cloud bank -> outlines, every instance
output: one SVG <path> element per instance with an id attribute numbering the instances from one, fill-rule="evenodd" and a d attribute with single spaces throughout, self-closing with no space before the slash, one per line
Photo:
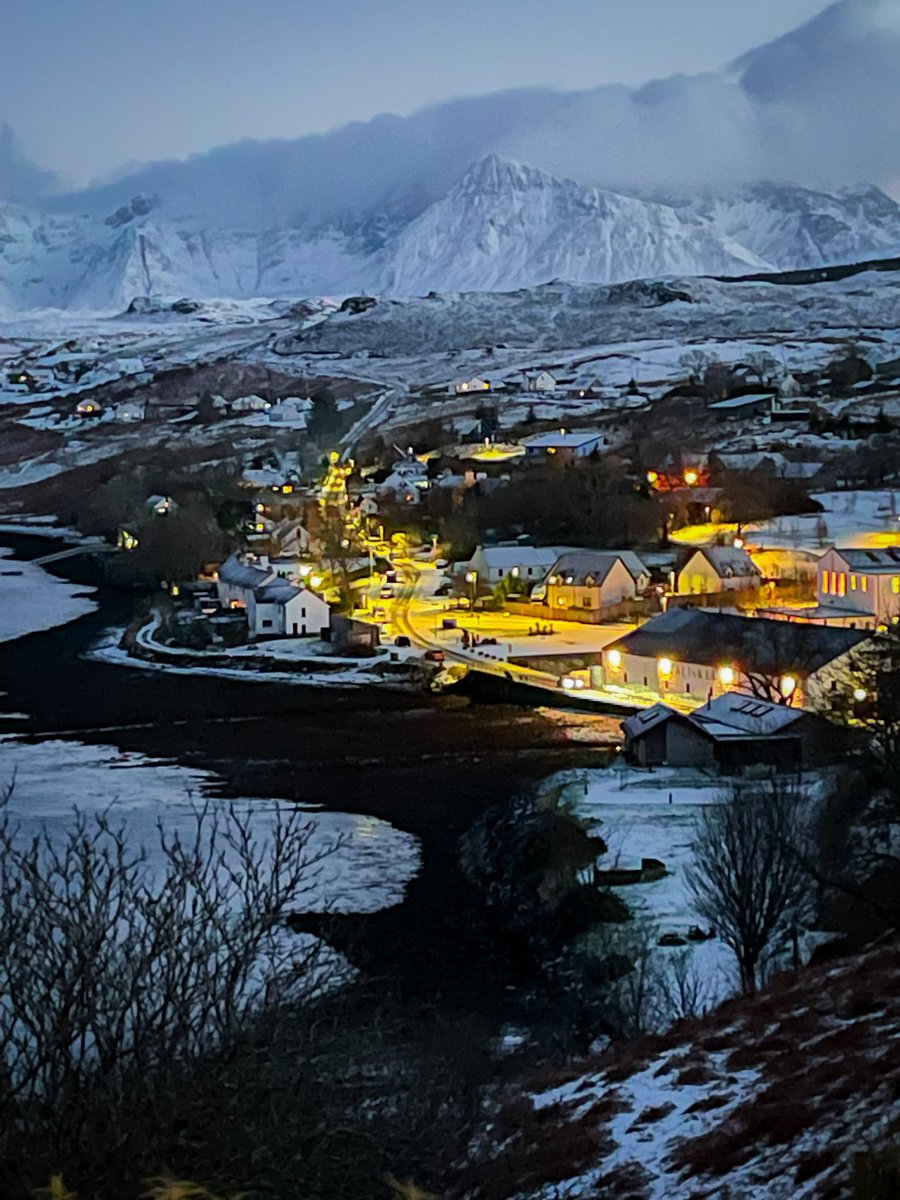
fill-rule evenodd
<path id="1" fill-rule="evenodd" d="M 493 152 L 581 182 L 605 187 L 671 189 L 776 180 L 829 188 L 870 181 L 896 193 L 900 184 L 900 0 L 841 0 L 806 25 L 745 55 L 720 73 L 655 81 L 635 90 L 620 85 L 573 93 L 528 89 L 444 103 L 405 118 L 384 116 L 321 136 L 274 142 L 245 141 L 178 163 L 155 164 L 108 185 L 53 202 L 57 207 L 111 211 L 139 192 L 160 197 L 165 217 L 189 216 L 210 226 L 260 228 L 354 222 L 378 212 L 380 224 L 364 232 L 377 243 L 393 221 L 405 223 L 443 195 L 474 161 Z"/>

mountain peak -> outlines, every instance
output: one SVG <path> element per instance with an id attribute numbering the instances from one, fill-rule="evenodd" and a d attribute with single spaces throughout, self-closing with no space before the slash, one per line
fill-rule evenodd
<path id="1" fill-rule="evenodd" d="M 507 159 L 495 153 L 490 153 L 471 164 L 460 179 L 453 190 L 456 195 L 483 194 L 495 194 L 509 190 L 523 191 L 558 186 L 560 181 L 539 169 Z"/>

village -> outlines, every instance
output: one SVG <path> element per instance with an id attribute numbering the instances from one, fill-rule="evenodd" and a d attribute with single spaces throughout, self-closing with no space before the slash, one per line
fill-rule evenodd
<path id="1" fill-rule="evenodd" d="M 900 620 L 900 521 L 896 448 L 900 432 L 900 363 L 849 341 L 819 367 L 790 371 L 777 356 L 757 350 L 729 364 L 700 351 L 686 351 L 663 384 L 541 366 L 494 377 L 473 375 L 400 393 L 371 391 L 366 405 L 341 382 L 287 395 L 278 378 L 255 393 L 191 393 L 189 374 L 165 400 L 157 380 L 133 359 L 117 382 L 97 382 L 56 353 L 6 371 L 5 390 L 19 395 L 14 413 L 19 427 L 65 431 L 80 444 L 116 444 L 110 429 L 149 445 L 180 423 L 215 444 L 232 429 L 232 463 L 218 468 L 200 448 L 197 465 L 145 466 L 102 485 L 74 517 L 82 534 L 116 542 L 117 572 L 156 586 L 156 598 L 123 635 L 127 654 L 166 667 L 316 679 L 342 684 L 453 689 L 472 671 L 516 688 L 523 703 L 561 706 L 620 719 L 623 754 L 640 766 L 713 767 L 727 773 L 761 765 L 800 769 L 838 760 L 848 751 L 844 733 L 865 721 L 871 701 L 863 667 L 872 646 Z M 78 377 L 92 385 L 69 401 L 47 399 Z"/>

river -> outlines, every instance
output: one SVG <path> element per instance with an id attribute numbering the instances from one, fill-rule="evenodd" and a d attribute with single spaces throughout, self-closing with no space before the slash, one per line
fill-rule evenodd
<path id="1" fill-rule="evenodd" d="M 105 745 L 215 774 L 210 793 L 220 797 L 266 796 L 321 806 L 325 811 L 369 814 L 417 837 L 421 850 L 421 871 L 408 885 L 402 902 L 376 912 L 310 919 L 310 924 L 363 970 L 389 982 L 402 997 L 447 1009 L 479 1012 L 492 1023 L 516 1019 L 518 989 L 533 984 L 459 868 L 457 846 L 459 837 L 487 806 L 558 770 L 600 763 L 605 752 L 568 737 L 565 725 L 535 710 L 508 706 L 454 703 L 409 692 L 377 688 L 326 688 L 167 673 L 101 663 L 82 657 L 106 628 L 127 622 L 135 602 L 133 594 L 101 586 L 95 596 L 99 610 L 63 626 L 0 645 L 0 688 L 6 693 L 0 708 L 28 716 L 9 721 L 0 717 L 0 730 L 34 742 L 60 739 L 87 745 Z M 34 558 L 49 551 L 48 540 L 4 534 L 2 540 L 20 560 Z M 72 581 L 97 583 L 91 564 L 74 558 L 54 565 L 53 572 Z"/>

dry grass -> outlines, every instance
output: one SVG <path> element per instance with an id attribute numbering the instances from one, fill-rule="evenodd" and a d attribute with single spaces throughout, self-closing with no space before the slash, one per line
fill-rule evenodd
<path id="1" fill-rule="evenodd" d="M 543 1109 L 542 1150 L 529 1146 L 524 1157 L 506 1162 L 526 1195 L 539 1175 L 550 1183 L 545 1138 L 556 1120 L 555 1162 L 575 1156 L 557 1182 L 596 1168 L 599 1194 L 643 1198 L 647 1189 L 639 1166 L 613 1179 L 602 1175 L 603 1158 L 609 1153 L 608 1122 L 612 1113 L 623 1111 L 621 1096 L 613 1090 L 666 1055 L 654 1073 L 662 1099 L 637 1114 L 626 1133 L 643 1142 L 654 1137 L 654 1127 L 679 1106 L 680 1088 L 709 1085 L 707 1093 L 684 1110 L 684 1116 L 711 1115 L 704 1131 L 680 1141 L 671 1151 L 667 1169 L 696 1183 L 699 1195 L 723 1195 L 731 1174 L 751 1163 L 755 1180 L 780 1180 L 780 1196 L 814 1180 L 817 1200 L 847 1196 L 855 1146 L 888 1113 L 900 1110 L 900 1056 L 895 1048 L 900 1035 L 900 940 L 885 941 L 864 955 L 777 978 L 772 988 L 756 998 L 733 1000 L 705 1019 L 682 1023 L 663 1038 L 637 1040 L 589 1062 L 591 1087 L 610 1090 L 592 1109 L 585 1110 L 582 1090 L 577 1121 Z M 757 1080 L 748 1097 L 717 1121 L 716 1111 L 734 1103 L 736 1082 L 730 1072 L 749 1071 Z M 743 1200 L 752 1193 L 732 1191 Z"/>

